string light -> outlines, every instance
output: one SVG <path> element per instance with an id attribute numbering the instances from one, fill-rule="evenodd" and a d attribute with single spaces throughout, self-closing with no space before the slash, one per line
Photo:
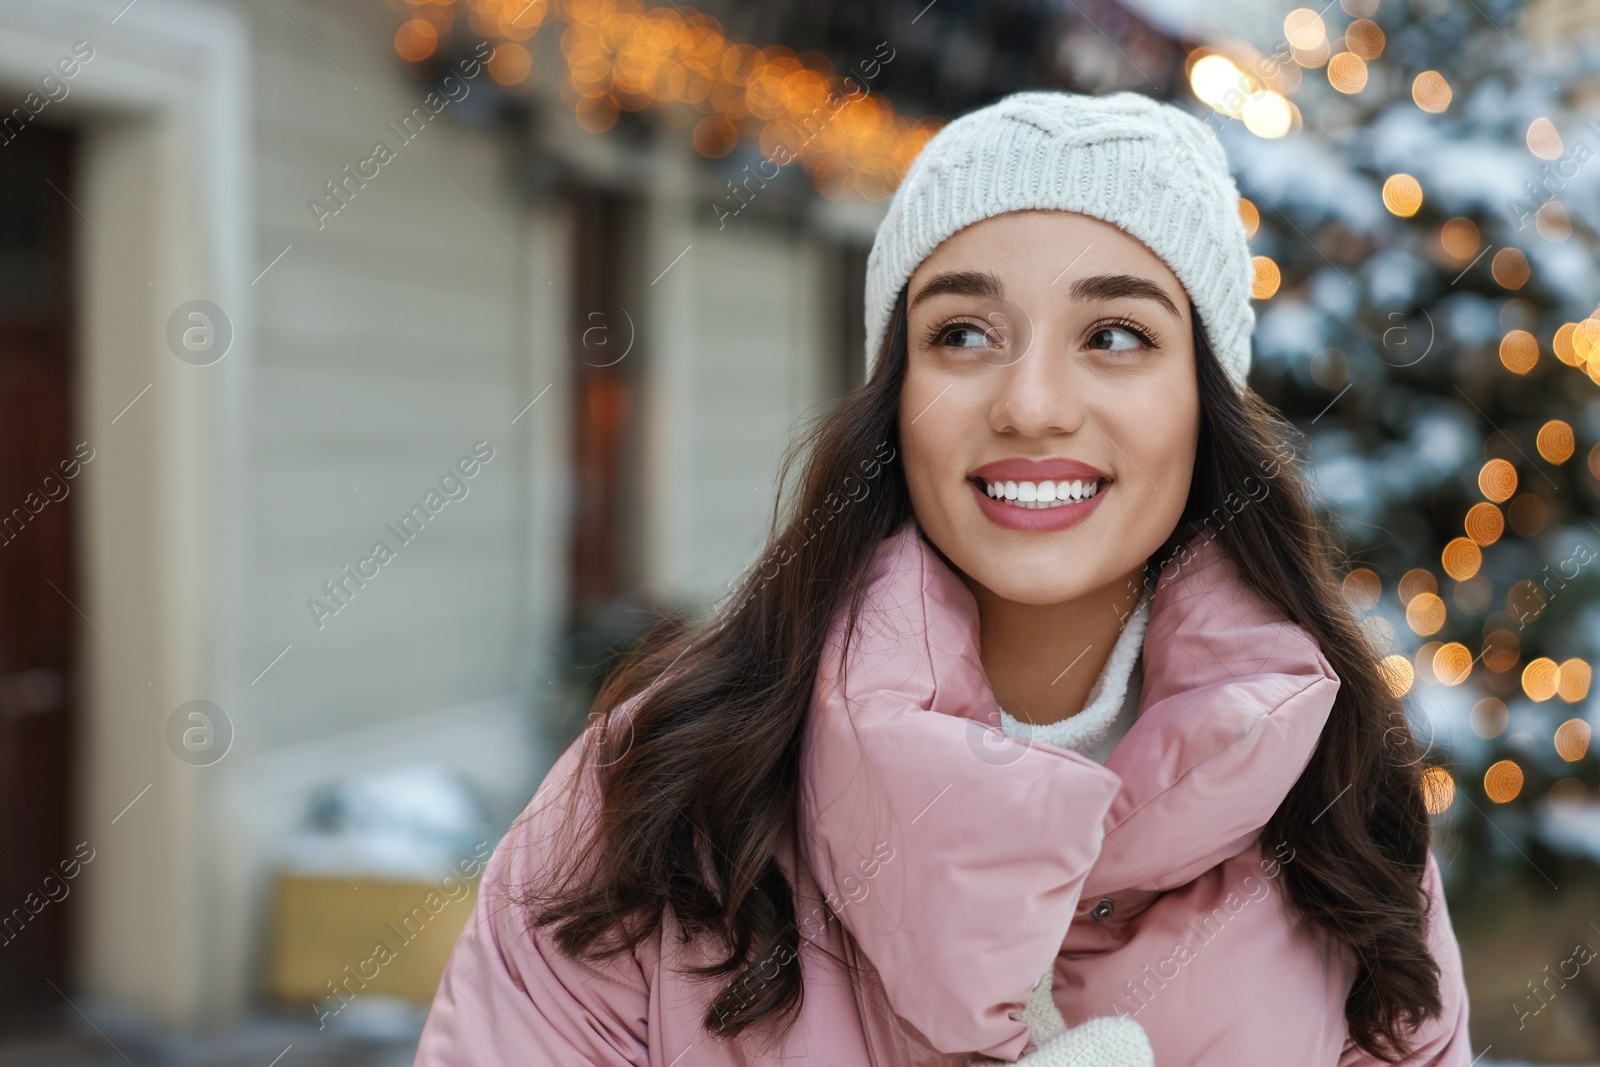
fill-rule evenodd
<path id="1" fill-rule="evenodd" d="M 560 92 L 582 127 L 595 133 L 611 128 L 625 111 L 691 108 L 702 116 L 690 122 L 692 147 L 705 158 L 721 158 L 743 142 L 755 142 L 768 158 L 780 163 L 799 162 L 821 194 L 835 199 L 859 195 L 874 200 L 887 199 L 922 146 L 943 123 L 937 119 L 914 120 L 898 115 L 870 86 L 870 76 L 893 55 L 864 56 L 849 76 L 835 75 L 830 61 L 818 52 L 798 56 L 781 44 L 763 49 L 728 39 L 717 19 L 681 4 L 649 9 L 636 0 L 407 0 L 412 16 L 395 35 L 395 55 L 412 63 L 432 57 L 463 16 L 472 30 L 495 45 L 489 76 L 509 91 L 528 91 L 536 70 L 530 41 L 541 28 L 557 34 L 566 69 Z"/>

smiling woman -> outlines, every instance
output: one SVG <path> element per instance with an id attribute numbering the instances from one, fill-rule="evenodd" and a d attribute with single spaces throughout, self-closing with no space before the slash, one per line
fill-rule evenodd
<path id="1" fill-rule="evenodd" d="M 1369 641 L 1341 597 L 1330 544 L 1298 469 L 1281 454 L 1292 429 L 1249 389 L 1252 266 L 1223 149 L 1198 119 L 1141 96 L 1025 92 L 955 120 L 927 142 L 894 196 L 869 256 L 866 295 L 869 378 L 795 445 L 799 482 L 762 558 L 789 561 L 774 574 L 749 573 L 723 612 L 697 629 L 654 636 L 598 697 L 591 728 L 567 750 L 489 863 L 475 915 L 451 959 L 422 1037 L 417 1064 L 747 1064 L 755 1061 L 958 1066 L 978 1056 L 1043 1067 L 1075 1062 L 1130 1067 L 1298 1062 L 1468 1064 L 1466 996 L 1423 801 L 1419 754 Z M 872 490 L 813 530 L 803 524 L 873 455 L 885 457 Z"/>

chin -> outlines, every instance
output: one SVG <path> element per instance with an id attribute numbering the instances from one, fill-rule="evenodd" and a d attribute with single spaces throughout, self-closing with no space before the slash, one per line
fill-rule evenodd
<path id="1" fill-rule="evenodd" d="M 1008 554 L 1001 551 L 990 551 L 982 555 L 983 562 L 970 568 L 962 567 L 963 572 L 995 596 L 1014 603 L 1036 605 L 1050 605 L 1074 600 L 1098 587 L 1100 577 L 1081 568 L 1057 581 L 1041 582 L 1037 565 L 1007 559 Z M 960 566 L 962 561 L 952 558 Z"/>
<path id="2" fill-rule="evenodd" d="M 1081 597 L 1090 590 L 1090 586 L 1079 584 L 1053 588 L 1041 587 L 1036 584 L 1001 583 L 998 587 L 987 582 L 983 582 L 984 586 L 997 596 L 1012 603 L 1042 606 L 1065 603 Z"/>

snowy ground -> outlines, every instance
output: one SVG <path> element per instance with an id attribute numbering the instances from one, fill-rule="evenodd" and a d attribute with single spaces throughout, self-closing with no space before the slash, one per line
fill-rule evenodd
<path id="1" fill-rule="evenodd" d="M 47 1018 L 29 1032 L 0 1035 L 0 1067 L 278 1067 L 410 1067 L 425 1011 L 398 1005 L 378 1005 L 353 1022 L 319 1031 L 311 1012 L 254 1017 L 233 1029 L 221 1034 L 176 1036 L 90 1010 L 93 1020 L 76 1016 Z"/>

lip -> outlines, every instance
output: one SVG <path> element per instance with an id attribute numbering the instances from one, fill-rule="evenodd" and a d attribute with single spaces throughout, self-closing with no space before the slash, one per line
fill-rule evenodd
<path id="1" fill-rule="evenodd" d="M 1094 479 L 1104 481 L 1109 479 L 1105 473 L 1085 463 L 1065 458 L 1032 459 L 1017 457 L 1003 459 L 986 464 L 969 472 L 969 478 L 976 477 L 988 481 L 1032 481 L 1083 480 Z"/>
<path id="2" fill-rule="evenodd" d="M 995 461 L 973 470 L 966 479 L 980 509 L 989 520 L 1004 528 L 1027 532 L 1048 532 L 1066 529 L 1087 519 L 1113 487 L 1114 481 L 1098 469 L 1079 461 L 1061 458 L 1035 460 L 1019 457 Z M 992 481 L 1031 481 L 1092 480 L 1102 481 L 1101 489 L 1087 501 L 1040 509 L 1019 508 L 990 499 L 981 483 Z"/>

